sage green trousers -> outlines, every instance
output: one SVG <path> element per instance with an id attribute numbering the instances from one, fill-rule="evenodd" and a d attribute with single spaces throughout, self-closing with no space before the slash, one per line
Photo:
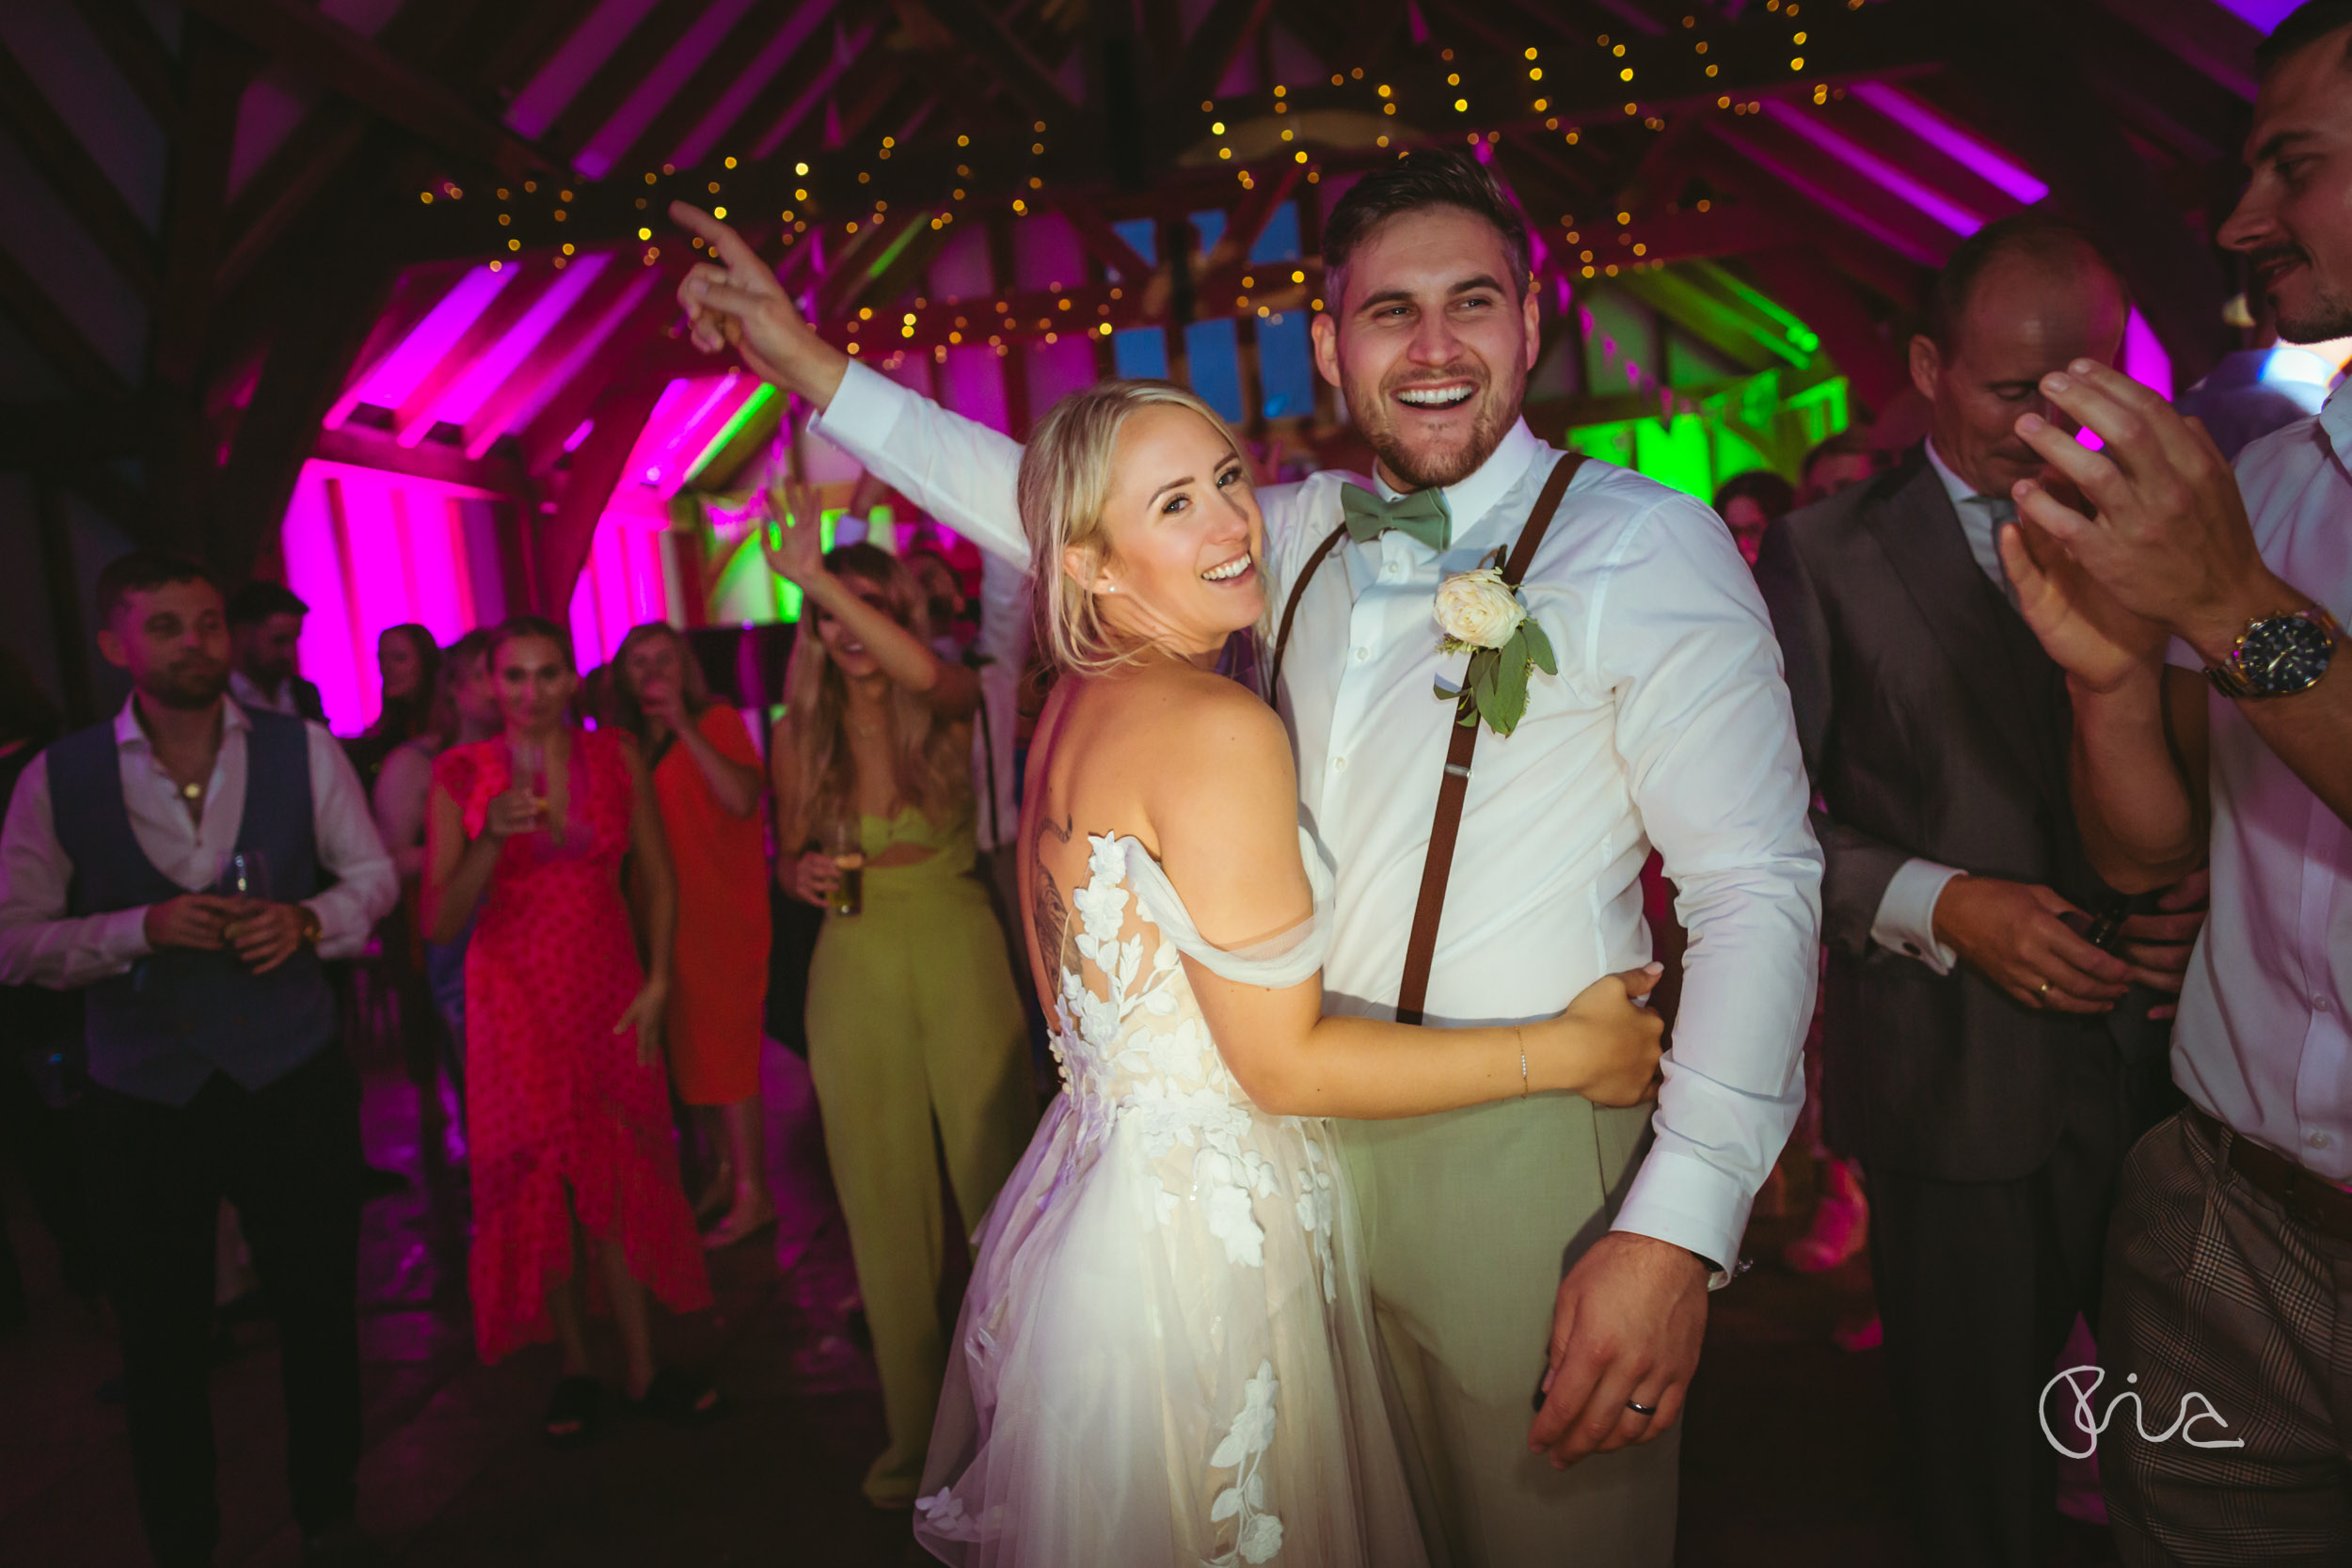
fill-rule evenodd
<path id="1" fill-rule="evenodd" d="M 937 1302 L 946 1244 L 940 1174 L 943 1162 L 967 1234 L 977 1227 L 1034 1132 L 1037 1112 L 1025 1028 L 1000 930 L 980 883 L 947 867 L 942 856 L 914 865 L 865 872 L 865 911 L 856 917 L 828 919 L 812 961 L 806 1015 L 810 1069 L 823 1121 L 827 1156 L 844 1215 L 880 1375 L 891 1443 L 865 1479 L 866 1497 L 882 1507 L 909 1507 L 916 1496 L 949 1346 Z"/>
<path id="2" fill-rule="evenodd" d="M 1552 1094 L 1397 1121 L 1335 1123 L 1360 1214 L 1391 1408 L 1433 1564 L 1447 1568 L 1670 1568 L 1674 1549 L 1679 1429 L 1651 1443 L 1591 1457 L 1561 1472 L 1526 1446 L 1547 1355 L 1557 1288 L 1568 1266 L 1605 1231 L 1646 1147 L 1650 1105 L 1604 1110 L 1575 1095 Z"/>

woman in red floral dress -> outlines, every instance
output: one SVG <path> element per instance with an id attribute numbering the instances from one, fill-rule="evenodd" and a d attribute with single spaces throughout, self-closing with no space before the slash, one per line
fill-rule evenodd
<path id="1" fill-rule="evenodd" d="M 474 1238 L 469 1269 L 479 1352 L 486 1362 L 549 1337 L 562 1343 L 565 1373 L 548 1412 L 547 1434 L 559 1443 L 584 1440 L 598 1424 L 600 1387 L 591 1371 L 577 1258 L 590 1255 L 627 1352 L 626 1393 L 631 1403 L 685 1421 L 714 1415 L 718 1397 L 706 1382 L 655 1368 L 645 1291 L 677 1312 L 710 1304 L 701 1245 L 678 1180 L 660 1047 L 675 915 L 675 887 L 659 817 L 634 742 L 621 733 L 574 730 L 565 717 L 578 678 L 563 628 L 534 617 L 516 617 L 496 632 L 489 654 L 507 728 L 502 737 L 447 750 L 435 761 L 427 844 L 427 917 L 436 940 L 450 940 L 475 914 L 466 970 Z M 620 871 L 624 853 L 633 853 L 653 968 L 644 972 Z"/>

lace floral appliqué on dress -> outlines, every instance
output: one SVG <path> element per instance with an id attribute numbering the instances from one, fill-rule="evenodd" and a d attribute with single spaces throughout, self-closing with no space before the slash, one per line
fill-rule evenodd
<path id="1" fill-rule="evenodd" d="M 1027 1154 L 985 1220 L 925 1478 L 914 1530 L 932 1554 L 957 1564 L 1233 1568 L 1245 1564 L 1415 1568 L 1424 1562 L 1393 1438 L 1379 1399 L 1353 1219 L 1325 1122 L 1261 1112 L 1228 1069 L 1200 1013 L 1184 960 L 1232 980 L 1281 989 L 1314 974 L 1327 939 L 1329 875 L 1318 845 L 1301 833 L 1318 911 L 1305 927 L 1244 953 L 1205 943 L 1160 867 L 1133 837 L 1094 835 L 1058 967 L 1053 1044 L 1064 1085 Z"/>

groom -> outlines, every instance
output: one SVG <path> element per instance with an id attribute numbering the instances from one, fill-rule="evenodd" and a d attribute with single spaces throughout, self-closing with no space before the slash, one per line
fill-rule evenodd
<path id="1" fill-rule="evenodd" d="M 1480 738 L 1424 1006 L 1435 1025 L 1524 1020 L 1554 1014 L 1591 980 L 1647 958 L 1638 872 L 1653 845 L 1662 852 L 1692 937 L 1677 1035 L 1655 1117 L 1554 1094 L 1399 1122 L 1342 1124 L 1368 1250 L 1391 1402 L 1433 1557 L 1457 1565 L 1667 1564 L 1673 1557 L 1677 1416 L 1699 1354 L 1709 1287 L 1728 1278 L 1752 1197 L 1791 1129 L 1804 1093 L 1796 1050 L 1812 1005 L 1820 866 L 1788 697 L 1762 603 L 1725 528 L 1702 505 L 1626 470 L 1586 463 L 1526 573 L 1524 598 L 1557 652 L 1558 675 L 1534 674 L 1525 718 L 1510 736 Z M 1537 347 L 1538 305 L 1523 218 L 1483 166 L 1459 153 L 1426 150 L 1363 178 L 1325 226 L 1327 312 L 1311 324 L 1317 360 L 1379 457 L 1375 496 L 1329 472 L 1261 491 L 1274 602 L 1287 603 L 1321 544 L 1348 529 L 1300 592 L 1278 701 L 1295 740 L 1304 813 L 1337 861 L 1337 928 L 1324 984 L 1332 1009 L 1379 1017 L 1394 1012 L 1454 710 L 1431 686 L 1461 679 L 1461 656 L 1441 654 L 1431 607 L 1440 579 L 1515 542 L 1560 453 L 1529 432 L 1518 411 Z M 815 427 L 921 505 L 994 551 L 1026 555 L 1013 499 L 1020 447 L 850 361 L 807 328 L 765 267 L 720 223 L 676 207 L 726 264 L 699 266 L 680 290 L 703 347 L 735 342 L 753 370 L 822 410 Z"/>

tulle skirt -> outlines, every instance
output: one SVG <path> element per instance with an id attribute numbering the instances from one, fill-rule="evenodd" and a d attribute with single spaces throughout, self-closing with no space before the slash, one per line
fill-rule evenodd
<path id="1" fill-rule="evenodd" d="M 1381 1391 L 1354 1216 L 1325 1122 L 1266 1117 L 1206 1092 L 1110 1110 L 1064 1092 L 987 1216 L 929 1454 L 914 1531 L 941 1560 L 975 1568 L 1172 1568 L 1272 1562 L 1302 1568 L 1420 1568 L 1426 1561 Z"/>

